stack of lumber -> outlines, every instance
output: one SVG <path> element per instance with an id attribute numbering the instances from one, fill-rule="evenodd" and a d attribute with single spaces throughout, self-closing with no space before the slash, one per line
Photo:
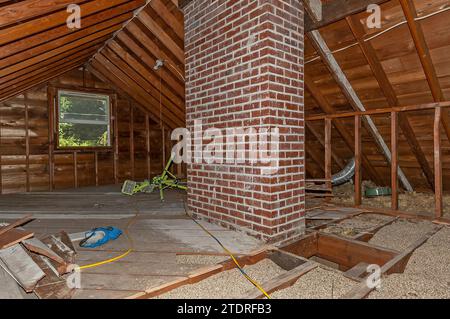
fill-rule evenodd
<path id="1" fill-rule="evenodd" d="M 22 299 L 31 295 L 38 298 L 70 298 L 73 289 L 69 288 L 64 277 L 69 272 L 75 257 L 75 249 L 68 235 L 64 231 L 56 236 L 51 235 L 41 239 L 34 238 L 34 233 L 20 227 L 32 220 L 32 216 L 28 215 L 20 219 L 9 224 L 0 224 L 0 299 Z"/>
<path id="2" fill-rule="evenodd" d="M 331 182 L 331 180 L 321 179 L 309 179 L 311 180 L 306 180 L 306 197 L 309 198 L 329 198 L 333 197 L 333 192 Z"/>

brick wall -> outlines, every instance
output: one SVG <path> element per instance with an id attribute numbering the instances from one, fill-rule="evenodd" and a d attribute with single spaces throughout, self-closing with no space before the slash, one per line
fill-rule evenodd
<path id="1" fill-rule="evenodd" d="M 195 161 L 188 166 L 188 206 L 194 214 L 233 229 L 238 229 L 271 243 L 282 243 L 304 233 L 304 137 L 303 50 L 304 45 L 303 30 L 303 3 L 299 0 L 193 0 L 185 9 L 186 99 L 187 126 L 193 133 L 195 121 L 201 121 L 203 130 L 214 127 L 224 132 L 233 128 L 254 129 L 260 133 L 263 129 L 279 129 L 279 168 L 270 175 L 264 172 L 265 164 L 248 160 L 244 163 L 218 162 L 207 164 L 204 159 L 201 163 Z M 248 155 L 255 143 L 247 139 L 242 144 Z M 269 145 L 274 144 L 273 140 L 269 139 Z"/>

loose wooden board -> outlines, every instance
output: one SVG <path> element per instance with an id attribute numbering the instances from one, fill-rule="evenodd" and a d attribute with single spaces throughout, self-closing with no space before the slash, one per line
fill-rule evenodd
<path id="1" fill-rule="evenodd" d="M 29 231 L 22 230 L 13 228 L 4 233 L 4 234 L 0 235 L 0 249 L 4 249 L 15 245 L 25 240 L 34 236 L 34 233 Z"/>
<path id="2" fill-rule="evenodd" d="M 0 250 L 0 260 L 2 263 L 3 268 L 7 269 L 9 273 L 13 275 L 16 281 L 23 287 L 26 292 L 31 292 L 39 281 L 45 276 L 45 274 L 40 267 L 36 264 L 25 250 L 19 243 L 13 246 L 5 249 Z"/>

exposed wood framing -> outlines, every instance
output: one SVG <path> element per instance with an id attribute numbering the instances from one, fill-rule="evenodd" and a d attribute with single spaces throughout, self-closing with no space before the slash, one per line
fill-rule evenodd
<path id="1" fill-rule="evenodd" d="M 329 69 L 333 77 L 352 106 L 356 110 L 365 111 L 365 108 L 361 101 L 348 80 L 346 76 L 334 57 L 321 35 L 319 31 L 310 31 L 308 36 L 319 54 Z M 389 164 L 391 161 L 391 153 L 388 147 L 373 121 L 369 116 L 365 116 L 364 119 L 365 128 L 373 138 L 376 143 L 380 148 L 384 156 Z M 399 170 L 399 177 L 403 185 L 408 192 L 414 190 L 400 167 Z"/>
<path id="2" fill-rule="evenodd" d="M 420 23 L 415 20 L 417 17 L 417 12 L 413 0 L 399 0 L 408 24 L 409 29 L 413 39 L 415 47 L 419 56 L 420 61 L 423 67 L 424 72 L 429 85 L 435 102 L 441 102 L 445 100 L 444 95 L 439 82 L 431 57 L 429 48 L 425 38 L 425 36 Z M 442 114 L 441 120 L 448 139 L 450 140 L 450 120 L 447 109 Z"/>
<path id="3" fill-rule="evenodd" d="M 322 2 L 322 19 L 320 20 L 313 18 L 309 15 L 305 15 L 305 32 L 309 32 L 320 28 L 328 25 L 334 22 L 336 22 L 350 15 L 360 13 L 358 12 L 366 11 L 368 6 L 372 4 L 376 4 L 381 5 L 381 4 L 389 1 L 390 0 L 333 0 L 335 1 L 318 0 Z M 304 0 L 305 6 L 308 7 L 311 0 Z M 309 10 L 310 12 L 313 10 Z"/>
<path id="4" fill-rule="evenodd" d="M 355 117 L 354 135 L 355 137 L 355 165 L 354 188 L 354 200 L 355 206 L 361 205 L 362 201 L 362 187 L 361 183 L 362 183 L 361 161 L 362 155 L 361 130 L 361 116 L 357 115 Z"/>
<path id="5" fill-rule="evenodd" d="M 323 138 L 319 133 L 314 127 L 314 126 L 310 124 L 312 123 L 306 122 L 305 123 L 307 130 L 311 132 L 314 137 L 322 146 L 325 150 L 325 143 Z M 332 150 L 331 154 L 333 159 L 340 169 L 343 169 L 345 166 L 345 164 L 341 158 Z"/>
<path id="6" fill-rule="evenodd" d="M 306 74 L 305 75 L 304 80 L 306 89 L 308 90 L 319 106 L 326 114 L 332 114 L 336 113 L 333 107 L 329 104 L 311 78 Z M 351 135 L 348 131 L 344 124 L 339 121 L 334 121 L 333 123 L 336 129 L 339 133 L 343 139 L 345 143 L 349 148 L 354 153 L 354 143 L 353 139 Z M 381 184 L 382 180 L 375 169 L 364 154 L 362 158 L 364 167 L 367 171 L 368 175 L 377 183 Z"/>
<path id="7" fill-rule="evenodd" d="M 371 43 L 362 39 L 365 35 L 364 28 L 354 15 L 346 18 L 347 22 L 363 53 L 372 70 L 373 74 L 391 107 L 400 106 L 395 92 L 377 56 L 376 52 Z M 434 186 L 434 179 L 432 170 L 410 124 L 406 114 L 399 114 L 399 123 L 405 137 L 425 176 L 427 181 L 432 189 Z"/>
<path id="8" fill-rule="evenodd" d="M 391 209 L 396 210 L 398 209 L 398 166 L 399 168 L 398 161 L 398 113 L 392 111 L 391 116 L 391 150 L 392 154 L 391 169 L 391 187 L 392 191 L 391 200 Z"/>
<path id="9" fill-rule="evenodd" d="M 381 266 L 381 275 L 386 275 L 394 273 L 403 273 L 404 270 L 412 254 L 421 246 L 425 243 L 435 234 L 442 228 L 440 227 L 435 227 L 435 229 L 431 231 L 411 245 L 407 249 Z M 361 284 L 358 285 L 349 292 L 342 296 L 342 299 L 362 299 L 368 296 L 376 287 L 369 288 L 366 282 L 362 280 Z"/>
<path id="10" fill-rule="evenodd" d="M 326 185 L 328 189 L 332 189 L 332 185 L 331 181 L 332 177 L 332 146 L 331 141 L 332 135 L 331 137 L 332 132 L 331 127 L 332 129 L 332 123 L 330 119 L 326 119 L 325 122 L 325 161 L 324 165 L 325 169 L 325 179 L 327 180 Z"/>
<path id="11" fill-rule="evenodd" d="M 435 212 L 436 218 L 442 217 L 443 213 L 443 191 L 442 168 L 442 160 L 441 137 L 441 132 L 442 108 L 439 107 L 435 109 L 434 130 L 433 129 L 434 150 L 434 162 L 435 184 Z"/>

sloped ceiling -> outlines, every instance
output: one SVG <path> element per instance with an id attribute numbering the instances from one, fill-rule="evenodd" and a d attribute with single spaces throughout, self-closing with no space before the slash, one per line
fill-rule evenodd
<path id="1" fill-rule="evenodd" d="M 142 0 L 102 0 L 86 1 L 40 0 L 0 1 L 0 101 L 83 65 L 100 78 L 109 82 L 147 109 L 170 128 L 184 126 L 185 113 L 184 96 L 184 52 L 183 16 L 177 5 L 177 0 L 153 0 L 149 2 Z M 450 100 L 450 13 L 448 0 L 391 0 L 382 5 L 382 29 L 367 29 L 363 22 L 368 13 L 362 13 L 336 22 L 319 30 L 361 100 L 367 109 L 388 107 L 395 103 L 405 105 L 434 102 L 433 91 L 441 90 L 443 100 Z M 352 110 L 351 106 L 317 52 L 306 37 L 305 52 L 305 113 L 309 115 Z M 414 187 L 431 189 L 426 177 L 424 166 L 433 167 L 433 146 L 430 131 L 433 119 L 427 112 L 419 114 L 408 114 L 406 121 L 411 129 L 407 132 L 402 130 L 400 138 L 400 164 Z M 307 123 L 307 145 L 306 150 L 308 176 L 323 177 L 323 122 Z M 431 53 L 426 58 L 430 60 L 437 78 L 432 87 L 424 68 L 400 1 L 414 5 L 417 16 L 413 24 L 419 25 L 424 35 L 422 46 L 426 45 Z M 333 129 L 333 171 L 340 170 L 353 155 L 349 142 L 342 138 L 342 132 L 352 140 L 352 122 L 343 122 Z M 364 138 L 364 153 L 382 182 L 389 183 L 389 166 L 368 134 Z M 81 30 L 69 30 L 66 25 L 66 6 L 70 3 L 80 4 L 83 14 Z M 389 142 L 389 118 L 373 118 L 385 141 Z M 443 131 L 444 163 L 448 162 L 450 144 Z M 416 144 L 422 153 L 421 159 L 412 151 L 411 134 L 415 135 Z M 450 170 L 444 169 L 444 188 L 450 189 Z M 164 60 L 165 66 L 157 71 L 153 69 L 157 60 Z M 363 49 L 361 39 L 372 47 Z"/>

